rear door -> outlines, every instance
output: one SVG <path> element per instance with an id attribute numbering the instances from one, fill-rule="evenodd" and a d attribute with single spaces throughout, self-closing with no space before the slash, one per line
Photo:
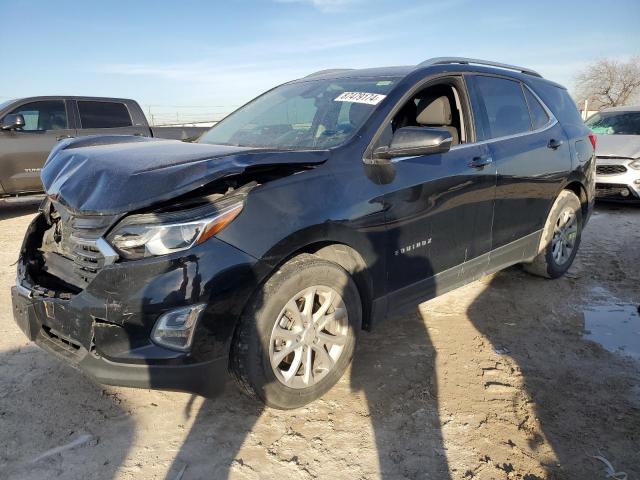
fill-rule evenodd
<path id="1" fill-rule="evenodd" d="M 571 167 L 571 159 L 564 131 L 548 109 L 529 88 L 518 81 L 497 76 L 479 75 L 469 75 L 468 82 L 471 87 L 475 115 L 480 124 L 479 135 L 489 145 L 497 170 L 497 182 L 492 235 L 492 250 L 509 245 L 515 247 L 521 243 L 512 243 L 530 235 L 531 243 L 537 245 L 536 233 L 543 228 L 549 210 Z M 499 262 L 499 256 L 491 256 Z"/>
<path id="2" fill-rule="evenodd" d="M 16 106 L 9 114 L 21 114 L 25 120 L 25 127 L 18 131 L 0 131 L 0 162 L 1 180 L 5 193 L 12 194 L 35 192 L 39 192 L 43 190 L 40 178 L 40 172 L 50 151 L 59 140 L 75 136 L 77 132 L 73 127 L 69 113 L 69 103 L 62 99 L 53 99 L 28 102 Z"/>
<path id="3" fill-rule="evenodd" d="M 95 100 L 75 100 L 79 121 L 78 136 L 97 135 L 149 135 L 149 130 L 147 126 L 137 124 L 132 119 L 132 113 L 126 103 L 117 101 Z"/>

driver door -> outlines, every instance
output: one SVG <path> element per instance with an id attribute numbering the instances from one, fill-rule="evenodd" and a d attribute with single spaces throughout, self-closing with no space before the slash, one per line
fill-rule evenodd
<path id="1" fill-rule="evenodd" d="M 472 143 L 470 123 L 471 115 L 464 85 L 461 81 L 449 80 L 455 94 L 451 98 L 461 123 L 457 127 L 461 141 L 447 152 L 428 155 L 396 158 L 392 160 L 393 178 L 385 195 L 387 232 L 387 257 L 389 309 L 398 309 L 436 296 L 482 275 L 488 264 L 488 253 L 491 247 L 492 220 L 496 181 L 496 170 L 487 145 Z"/>
<path id="2" fill-rule="evenodd" d="M 0 168 L 2 172 L 2 185 L 6 194 L 14 194 L 32 192 L 41 192 L 43 188 L 40 178 L 40 173 L 49 153 L 58 141 L 75 136 L 77 131 L 71 126 L 67 108 L 67 103 L 63 100 L 42 100 L 21 104 L 9 113 L 20 114 L 25 118 L 25 126 L 19 131 L 0 131 L 0 142 L 3 146 L 0 150 Z"/>

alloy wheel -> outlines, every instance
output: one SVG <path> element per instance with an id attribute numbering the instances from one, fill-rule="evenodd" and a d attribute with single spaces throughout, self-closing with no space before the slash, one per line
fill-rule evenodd
<path id="1" fill-rule="evenodd" d="M 559 266 L 564 264 L 570 259 L 574 249 L 578 231 L 578 221 L 575 212 L 571 209 L 567 208 L 561 212 L 555 224 L 553 236 L 551 244 L 551 252 L 555 263 Z"/>
<path id="2" fill-rule="evenodd" d="M 312 386 L 320 381 L 331 371 L 342 354 L 347 339 L 348 329 L 348 313 L 341 295 L 330 287 L 317 285 L 306 288 L 295 295 L 287 302 L 276 320 L 269 342 L 269 357 L 272 368 L 279 381 L 287 387 L 300 389 Z"/>

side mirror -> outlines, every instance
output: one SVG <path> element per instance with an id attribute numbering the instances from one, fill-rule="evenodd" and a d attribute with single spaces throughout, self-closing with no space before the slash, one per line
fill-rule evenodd
<path id="1" fill-rule="evenodd" d="M 5 116 L 0 125 L 1 130 L 12 130 L 24 127 L 25 121 L 23 115 L 19 114 L 9 114 Z"/>
<path id="2" fill-rule="evenodd" d="M 450 150 L 453 139 L 451 134 L 447 129 L 432 127 L 404 127 L 397 130 L 393 135 L 390 146 L 379 147 L 373 153 L 374 158 L 379 159 L 390 159 L 395 157 L 428 155 L 439 153 L 444 153 Z"/>

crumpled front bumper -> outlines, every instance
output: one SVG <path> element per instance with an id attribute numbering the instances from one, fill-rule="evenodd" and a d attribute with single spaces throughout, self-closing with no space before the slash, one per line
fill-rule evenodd
<path id="1" fill-rule="evenodd" d="M 96 381 L 103 384 L 130 387 L 186 391 L 206 396 L 212 396 L 223 390 L 227 375 L 227 359 L 223 357 L 199 363 L 155 364 L 136 364 L 111 361 L 94 351 L 89 351 L 76 340 L 56 329 L 64 329 L 66 325 L 64 316 L 60 316 L 56 319 L 47 316 L 45 301 L 26 297 L 18 288 L 12 286 L 12 302 L 15 321 L 28 338 L 53 355 L 87 374 Z"/>
<path id="2" fill-rule="evenodd" d="M 257 261 L 249 255 L 213 237 L 201 245 L 179 254 L 113 264 L 103 268 L 84 290 L 74 295 L 44 295 L 35 288 L 22 257 L 19 262 L 17 284 L 12 290 L 13 313 L 16 322 L 29 339 L 51 353 L 82 370 L 101 383 L 125 386 L 186 391 L 210 396 L 221 390 L 228 378 L 227 371 L 230 346 L 234 330 L 243 308 L 259 281 Z M 197 303 L 208 303 L 198 323 L 191 352 L 184 353 L 161 347 L 151 341 L 150 335 L 157 319 L 167 311 Z"/>

